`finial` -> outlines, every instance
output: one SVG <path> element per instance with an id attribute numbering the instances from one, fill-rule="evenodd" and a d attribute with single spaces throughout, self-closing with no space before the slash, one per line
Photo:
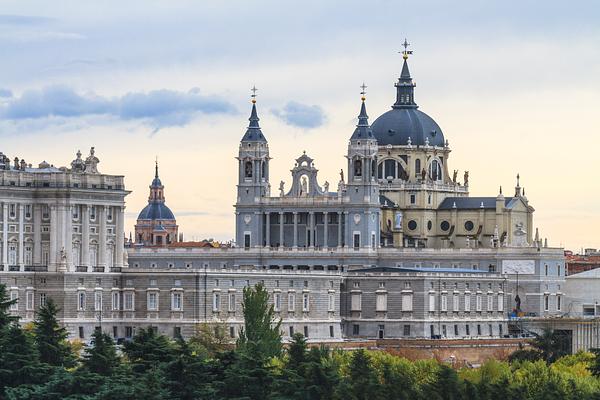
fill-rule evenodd
<path id="1" fill-rule="evenodd" d="M 517 177 L 517 187 L 520 186 L 520 175 L 518 172 Z"/>
<path id="2" fill-rule="evenodd" d="M 499 194 L 502 194 L 502 186 L 500 186 L 499 190 Z"/>
<path id="3" fill-rule="evenodd" d="M 406 37 L 404 41 L 401 45 L 403 48 L 404 46 L 404 50 L 399 52 L 399 53 L 403 54 L 403 59 L 405 60 L 409 57 L 407 56 L 413 53 L 413 52 L 408 50 L 408 48 L 410 45 L 410 43 L 408 43 Z"/>
<path id="4" fill-rule="evenodd" d="M 155 178 L 158 178 L 158 158 L 159 157 L 155 156 Z"/>
<path id="5" fill-rule="evenodd" d="M 367 87 L 364 82 L 363 82 L 361 86 L 359 87 L 362 89 L 360 93 L 361 95 L 361 100 L 364 102 L 366 99 L 365 94 L 366 96 L 366 89 Z"/>
<path id="6" fill-rule="evenodd" d="M 256 99 L 257 95 L 256 93 L 258 90 L 255 86 L 254 84 L 252 90 L 251 88 L 252 94 L 251 96 L 252 98 L 251 102 L 254 104 L 256 103 Z"/>

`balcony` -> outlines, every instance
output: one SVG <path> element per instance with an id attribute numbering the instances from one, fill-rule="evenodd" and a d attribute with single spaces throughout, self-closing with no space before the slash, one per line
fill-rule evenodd
<path id="1" fill-rule="evenodd" d="M 93 272 L 98 272 L 103 273 L 105 271 L 105 267 L 101 266 L 95 266 L 97 267 L 93 267 Z"/>
<path id="2" fill-rule="evenodd" d="M 10 265 L 8 270 L 12 272 L 16 272 L 20 271 L 20 266 L 18 265 Z"/>
<path id="3" fill-rule="evenodd" d="M 47 272 L 48 270 L 48 266 L 32 265 L 26 265 L 23 269 L 27 272 Z"/>
<path id="4" fill-rule="evenodd" d="M 77 271 L 75 272 L 88 272 L 88 267 L 86 266 L 76 266 L 75 270 Z"/>
<path id="5" fill-rule="evenodd" d="M 122 270 L 122 268 L 120 267 L 111 267 L 110 270 L 110 272 L 116 273 L 120 273 Z"/>

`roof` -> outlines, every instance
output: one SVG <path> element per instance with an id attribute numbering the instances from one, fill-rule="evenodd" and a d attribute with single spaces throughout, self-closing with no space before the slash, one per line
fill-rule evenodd
<path id="1" fill-rule="evenodd" d="M 454 206 L 455 204 L 457 209 L 496 209 L 496 197 L 446 197 L 439 206 L 437 210 L 450 210 L 455 208 Z M 513 200 L 513 197 L 506 197 L 505 200 L 505 207 Z"/>
<path id="2" fill-rule="evenodd" d="M 267 142 L 267 141 L 263 134 L 259 125 L 259 119 L 257 114 L 256 105 L 257 104 L 253 103 L 251 113 L 249 120 L 250 122 L 246 132 L 242 139 L 242 142 Z"/>
<path id="3" fill-rule="evenodd" d="M 418 268 L 396 267 L 391 267 L 379 266 L 377 267 L 365 268 L 349 270 L 348 272 L 370 272 L 389 273 L 393 272 L 400 273 L 423 272 L 453 273 L 488 273 L 488 271 L 458 268 L 447 267 L 437 268 Z"/>
<path id="4" fill-rule="evenodd" d="M 396 205 L 396 203 L 384 195 L 380 194 L 379 197 L 379 202 L 381 206 L 386 207 L 395 207 Z"/>
<path id="5" fill-rule="evenodd" d="M 364 96 L 362 101 L 360 113 L 358 117 L 358 123 L 354 132 L 352 136 L 351 135 L 351 140 L 368 139 L 374 139 L 373 134 L 371 128 L 368 123 L 368 116 L 366 112 L 366 108 L 364 100 Z"/>
<path id="6" fill-rule="evenodd" d="M 423 112 L 414 108 L 394 108 L 376 119 L 371 125 L 371 129 L 380 146 L 391 145 L 408 145 L 409 137 L 412 145 L 417 145 L 421 146 L 425 145 L 426 141 L 432 146 L 444 147 L 445 143 L 443 132 L 437 123 L 429 116 Z"/>
<path id="7" fill-rule="evenodd" d="M 174 214 L 172 212 L 163 202 L 151 202 L 139 213 L 137 220 L 175 220 Z"/>

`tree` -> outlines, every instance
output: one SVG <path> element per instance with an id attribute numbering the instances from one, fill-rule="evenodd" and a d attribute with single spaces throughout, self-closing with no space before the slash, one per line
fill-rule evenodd
<path id="1" fill-rule="evenodd" d="M 83 368 L 88 370 L 90 372 L 105 376 L 110 376 L 119 364 L 119 359 L 116 352 L 114 342 L 110 336 L 102 332 L 101 329 L 97 329 L 93 332 L 91 343 L 86 349 L 83 358 Z"/>
<path id="2" fill-rule="evenodd" d="M 124 342 L 123 351 L 131 363 L 133 371 L 137 373 L 144 373 L 162 363 L 167 363 L 174 360 L 174 348 L 173 344 L 166 336 L 158 334 L 151 326 L 146 329 L 140 328 L 131 342 Z"/>
<path id="3" fill-rule="evenodd" d="M 424 396 L 422 397 L 432 400 L 458 400 L 462 399 L 461 383 L 457 374 L 453 369 L 446 365 L 441 364 L 432 381 L 425 385 Z"/>
<path id="4" fill-rule="evenodd" d="M 269 295 L 263 284 L 259 283 L 254 288 L 250 287 L 244 288 L 242 306 L 245 326 L 241 330 L 237 343 L 237 347 L 242 351 L 254 350 L 268 358 L 280 355 L 282 347 L 280 329 L 282 320 L 276 321 L 273 306 L 269 304 Z"/>
<path id="5" fill-rule="evenodd" d="M 341 383 L 339 396 L 343 398 L 349 398 L 359 400 L 363 400 L 377 398 L 378 390 L 378 380 L 376 372 L 373 367 L 368 353 L 364 349 L 360 349 L 353 352 L 350 361 L 348 368 L 348 373 Z"/>
<path id="6" fill-rule="evenodd" d="M 208 356 L 213 357 L 217 354 L 226 350 L 232 347 L 231 339 L 228 333 L 227 326 L 223 323 L 215 323 L 211 324 L 203 323 L 196 326 L 195 334 L 188 340 L 189 345 L 197 352 L 204 351 Z"/>
<path id="7" fill-rule="evenodd" d="M 9 310 L 12 305 L 17 303 L 17 299 L 11 300 L 8 295 L 4 284 L 0 284 L 0 330 L 4 328 L 9 326 L 10 324 L 18 321 L 18 317 L 11 315 Z"/>
<path id="8" fill-rule="evenodd" d="M 35 341 L 40 357 L 40 361 L 53 366 L 63 366 L 67 367 L 73 365 L 74 359 L 70 346 L 67 340 L 68 334 L 65 328 L 60 326 L 56 317 L 59 311 L 52 299 L 48 299 L 45 305 L 40 307 L 35 319 L 34 326 Z"/>

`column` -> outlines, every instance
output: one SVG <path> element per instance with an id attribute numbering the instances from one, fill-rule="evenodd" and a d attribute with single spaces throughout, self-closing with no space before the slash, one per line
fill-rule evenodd
<path id="1" fill-rule="evenodd" d="M 57 270 L 66 271 L 67 263 L 67 253 L 70 251 L 67 247 L 66 239 L 67 235 L 66 231 L 67 229 L 67 213 L 68 209 L 66 205 L 57 205 L 56 208 L 57 232 L 55 236 L 57 244 L 56 245 L 57 251 L 56 258 L 57 266 Z"/>
<path id="2" fill-rule="evenodd" d="M 353 244 L 353 241 L 350 232 L 351 225 L 349 220 L 348 219 L 348 212 L 344 210 L 343 215 L 343 219 L 345 223 L 344 242 L 344 243 L 346 247 L 351 246 L 352 248 Z"/>
<path id="3" fill-rule="evenodd" d="M 283 212 L 279 212 L 279 219 L 280 217 L 279 224 L 279 236 L 280 248 L 281 250 L 284 246 L 284 214 Z"/>
<path id="4" fill-rule="evenodd" d="M 315 222 L 315 215 L 313 211 L 309 211 L 309 219 L 308 228 L 310 233 L 308 236 L 309 240 L 308 247 L 312 249 L 315 245 L 315 228 L 314 230 Z"/>
<path id="5" fill-rule="evenodd" d="M 297 212 L 293 212 L 293 231 L 294 229 L 293 236 L 293 247 L 296 248 L 297 248 L 298 244 L 298 214 Z"/>
<path id="6" fill-rule="evenodd" d="M 341 248 L 342 246 L 342 223 L 341 225 L 342 219 L 342 212 L 338 212 L 337 215 L 338 213 L 338 248 Z"/>
<path id="7" fill-rule="evenodd" d="M 65 208 L 64 219 L 65 217 L 64 243 L 65 252 L 66 258 L 66 266 L 68 271 L 73 271 L 73 236 L 72 232 L 73 206 L 71 205 L 66 205 Z"/>
<path id="8" fill-rule="evenodd" d="M 124 240 L 124 207 L 120 206 L 116 208 L 115 216 L 116 218 L 116 242 L 115 255 L 116 259 L 115 266 L 119 268 L 123 266 Z"/>
<path id="9" fill-rule="evenodd" d="M 18 263 L 21 271 L 25 270 L 24 269 L 24 207 L 23 203 L 18 205 L 19 219 L 19 225 L 18 230 L 19 228 L 18 241 Z"/>
<path id="10" fill-rule="evenodd" d="M 58 225 L 57 220 L 58 216 L 57 209 L 55 204 L 49 205 L 50 209 L 50 234 L 49 263 L 51 267 L 49 270 L 56 271 L 57 257 L 58 250 L 57 247 L 57 237 Z"/>
<path id="11" fill-rule="evenodd" d="M 266 231 L 266 239 L 265 244 L 266 242 L 266 247 L 270 247 L 271 246 L 270 241 L 270 212 L 267 212 L 265 217 Z"/>
<path id="12" fill-rule="evenodd" d="M 107 234 L 107 229 L 106 225 L 107 219 L 107 206 L 99 206 L 99 215 L 97 216 L 100 220 L 99 221 L 99 247 L 98 252 L 99 258 L 98 267 L 106 267 L 107 263 L 106 262 Z"/>
<path id="13" fill-rule="evenodd" d="M 3 204 L 3 236 L 2 259 L 2 263 L 4 266 L 4 271 L 8 271 L 8 205 L 5 201 Z"/>
<path id="14" fill-rule="evenodd" d="M 33 265 L 42 265 L 42 256 L 41 223 L 41 213 L 42 215 L 41 205 L 36 204 L 32 206 L 33 210 L 33 232 L 34 236 L 33 259 Z"/>
<path id="15" fill-rule="evenodd" d="M 328 247 L 328 212 L 324 212 L 323 214 L 324 222 L 324 233 L 323 246 L 326 250 Z"/>
<path id="16" fill-rule="evenodd" d="M 90 205 L 82 205 L 81 215 L 82 225 L 81 265 L 89 267 L 90 263 L 90 257 L 89 253 L 90 247 Z"/>

